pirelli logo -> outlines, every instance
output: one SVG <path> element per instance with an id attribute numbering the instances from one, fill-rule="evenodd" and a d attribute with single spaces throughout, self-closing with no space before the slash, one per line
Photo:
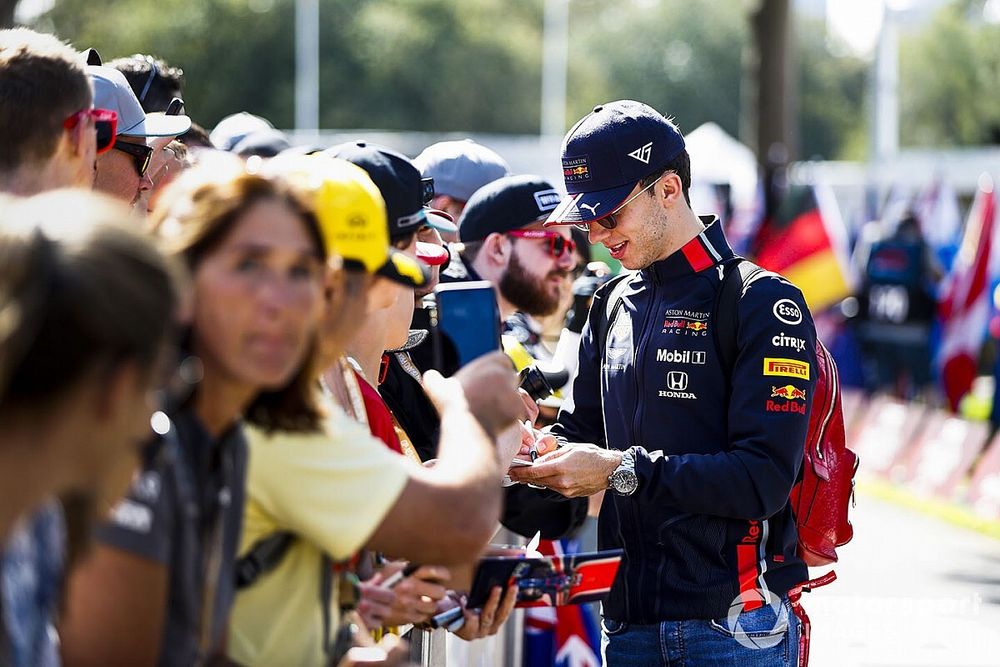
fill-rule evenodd
<path id="1" fill-rule="evenodd" d="M 791 377 L 806 380 L 810 380 L 810 365 L 806 362 L 793 359 L 781 358 L 764 358 L 763 369 L 763 375 L 770 376 Z"/>

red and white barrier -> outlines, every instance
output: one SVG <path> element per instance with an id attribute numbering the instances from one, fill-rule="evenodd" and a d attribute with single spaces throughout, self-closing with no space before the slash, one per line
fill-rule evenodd
<path id="1" fill-rule="evenodd" d="M 933 411 L 928 416 L 921 429 L 922 433 L 915 443 L 892 464 L 889 473 L 892 480 L 903 484 L 910 490 L 922 495 L 933 495 L 949 501 L 955 498 L 957 488 L 966 478 L 977 456 L 984 449 L 989 429 L 986 423 L 969 421 L 942 411 Z"/>
<path id="2" fill-rule="evenodd" d="M 857 452 L 860 458 L 860 472 L 868 474 L 889 475 L 893 467 L 908 451 L 916 442 L 921 433 L 926 410 L 924 406 L 911 404 L 885 396 L 880 396 L 872 399 L 870 406 L 859 419 L 848 438 L 848 447 Z"/>

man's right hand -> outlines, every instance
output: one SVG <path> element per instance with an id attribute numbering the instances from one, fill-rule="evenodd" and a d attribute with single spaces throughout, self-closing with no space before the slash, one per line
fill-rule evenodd
<path id="1" fill-rule="evenodd" d="M 456 398 L 453 393 L 455 388 L 451 383 L 456 382 L 460 385 L 469 409 L 490 436 L 494 438 L 515 421 L 524 417 L 526 410 L 521 398 L 517 392 L 517 377 L 508 357 L 500 352 L 495 352 L 472 361 L 461 369 L 451 379 L 446 380 L 433 370 L 424 375 L 425 390 L 440 410 L 451 404 Z"/>

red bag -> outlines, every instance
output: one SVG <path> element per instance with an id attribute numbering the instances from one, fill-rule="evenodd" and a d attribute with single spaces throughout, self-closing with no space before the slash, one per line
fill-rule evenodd
<path id="1" fill-rule="evenodd" d="M 853 504 L 854 478 L 859 463 L 857 455 L 847 448 L 838 371 L 835 362 L 826 347 L 816 339 L 817 381 L 813 391 L 809 425 L 804 444 L 804 457 L 801 480 L 792 488 L 790 498 L 798 530 L 798 553 L 808 566 L 822 566 L 837 562 L 836 548 L 849 542 L 854 534 L 848 516 L 849 507 Z M 715 307 L 715 321 L 737 322 L 738 302 L 745 286 L 756 280 L 773 275 L 750 261 L 735 257 L 732 265 L 724 275 Z M 714 329 L 724 366 L 731 374 L 736 355 L 735 327 Z"/>
<path id="2" fill-rule="evenodd" d="M 853 536 L 853 529 L 848 516 L 849 507 L 853 505 L 854 478 L 859 462 L 857 455 L 847 448 L 838 372 L 834 360 L 824 345 L 817 340 L 816 350 L 817 364 L 817 379 L 813 395 L 809 426 L 805 443 L 802 479 L 792 489 L 790 498 L 798 529 L 798 553 L 808 566 L 824 566 L 838 561 L 836 548 L 849 542 Z"/>
<path id="3" fill-rule="evenodd" d="M 847 448 L 838 371 L 835 362 L 826 347 L 816 339 L 817 379 L 813 393 L 809 424 L 804 444 L 804 456 L 801 480 L 791 489 L 790 498 L 798 532 L 798 554 L 809 567 L 828 565 L 838 561 L 836 548 L 849 542 L 853 536 L 853 529 L 847 514 L 853 503 L 854 479 L 859 463 L 857 455 Z M 768 274 L 764 269 L 740 257 L 735 268 L 724 276 L 715 308 L 722 321 L 736 321 L 737 303 L 745 285 Z M 837 578 L 832 570 L 817 579 L 804 582 L 792 588 L 788 593 L 792 608 L 800 623 L 798 666 L 808 667 L 810 649 L 811 622 L 801 603 L 802 593 L 829 584 Z M 723 360 L 730 373 L 736 354 L 735 335 L 731 326 L 716 334 Z"/>

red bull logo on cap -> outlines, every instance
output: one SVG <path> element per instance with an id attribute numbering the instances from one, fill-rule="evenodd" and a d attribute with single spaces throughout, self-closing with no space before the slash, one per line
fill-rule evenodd
<path id="1" fill-rule="evenodd" d="M 788 400 L 806 400 L 806 391 L 789 384 L 781 387 L 776 387 L 772 385 L 771 389 L 772 389 L 771 397 L 784 398 Z"/>
<path id="2" fill-rule="evenodd" d="M 587 157 L 577 157 L 575 158 L 566 158 L 562 159 L 564 180 L 567 184 L 591 180 L 591 176 Z"/>

